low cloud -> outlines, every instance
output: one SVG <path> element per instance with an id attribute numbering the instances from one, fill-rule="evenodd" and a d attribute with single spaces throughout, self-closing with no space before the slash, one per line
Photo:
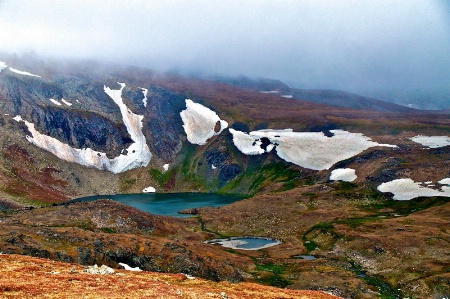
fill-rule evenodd
<path id="1" fill-rule="evenodd" d="M 249 1 L 209 1 L 205 0 L 175 1 L 49 1 L 2 0 L 0 4 L 0 38 L 2 50 L 12 52 L 32 51 L 44 56 L 91 58 L 114 61 L 162 70 L 176 70 L 209 74 L 232 75 L 242 75 L 280 79 L 295 87 L 340 89 L 357 92 L 376 90 L 410 90 L 427 88 L 435 90 L 448 88 L 450 80 L 450 21 L 449 6 L 445 1 L 399 1 L 393 0 L 375 1 L 316 1 L 277 1 L 273 0 Z"/>

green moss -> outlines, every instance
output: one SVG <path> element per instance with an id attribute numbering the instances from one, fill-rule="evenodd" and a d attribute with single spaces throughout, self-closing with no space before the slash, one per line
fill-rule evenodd
<path id="1" fill-rule="evenodd" d="M 138 180 L 134 178 L 130 178 L 123 176 L 119 179 L 119 188 L 120 192 L 124 192 L 125 193 L 135 185 L 137 181 Z"/>
<path id="2" fill-rule="evenodd" d="M 113 234 L 117 232 L 113 229 L 109 228 L 104 227 L 106 228 L 102 228 L 101 231 L 106 233 Z"/>
<path id="3" fill-rule="evenodd" d="M 386 299 L 393 299 L 404 298 L 402 292 L 396 288 L 393 287 L 388 283 L 382 280 L 381 277 L 374 275 L 367 275 L 366 271 L 363 270 L 362 267 L 350 259 L 346 259 L 351 265 L 350 271 L 351 269 L 359 277 L 363 279 L 366 283 L 373 286 L 377 288 L 379 293 L 379 298 Z"/>
<path id="4" fill-rule="evenodd" d="M 175 168 L 173 168 L 165 172 L 160 171 L 160 170 L 155 168 L 151 168 L 149 171 L 150 176 L 156 180 L 159 185 L 160 186 L 165 187 L 169 182 L 172 178 L 172 177 L 176 175 L 177 169 Z"/>
<path id="5" fill-rule="evenodd" d="M 303 241 L 304 239 L 304 245 L 308 253 L 311 251 L 312 251 L 319 247 L 318 244 L 317 245 L 314 241 L 308 240 L 304 235 Z"/>
<path id="6" fill-rule="evenodd" d="M 304 176 L 303 172 L 294 166 L 288 166 L 286 163 L 274 161 L 266 164 L 256 163 L 250 164 L 246 171 L 241 174 L 232 182 L 223 188 L 221 190 L 232 190 L 239 187 L 242 188 L 242 185 L 247 185 L 246 193 L 251 195 L 255 194 L 267 185 L 271 183 L 278 182 L 283 183 L 281 188 L 277 191 L 283 191 L 295 188 L 302 183 L 300 181 Z"/>
<path id="7" fill-rule="evenodd" d="M 304 245 L 308 252 L 319 248 L 323 250 L 329 250 L 333 247 L 337 240 L 339 240 L 342 236 L 334 231 L 334 224 L 330 222 L 320 222 L 311 227 L 302 237 Z"/>
<path id="8" fill-rule="evenodd" d="M 317 229 L 323 232 L 328 232 L 334 229 L 334 227 L 333 223 L 329 222 L 322 222 L 315 224 L 310 230 L 310 231 L 317 230 Z"/>
<path id="9" fill-rule="evenodd" d="M 444 197 L 427 197 L 425 198 L 418 198 L 407 201 L 389 200 L 378 200 L 373 202 L 367 209 L 375 212 L 382 209 L 392 209 L 393 213 L 405 215 L 420 211 L 427 209 L 431 207 L 443 205 L 448 203 L 448 199 Z"/>
<path id="10" fill-rule="evenodd" d="M 273 286 L 283 288 L 293 283 L 292 281 L 282 276 L 285 272 L 286 266 L 282 265 L 279 265 L 271 263 L 261 264 L 255 261 L 256 269 L 259 271 L 271 272 L 270 275 L 264 276 L 260 279 L 260 282 Z"/>
<path id="11" fill-rule="evenodd" d="M 379 217 L 377 216 L 369 216 L 367 217 L 352 217 L 344 219 L 338 220 L 334 223 L 341 224 L 345 224 L 349 226 L 349 227 L 353 229 L 358 227 L 368 222 L 381 221 Z"/>

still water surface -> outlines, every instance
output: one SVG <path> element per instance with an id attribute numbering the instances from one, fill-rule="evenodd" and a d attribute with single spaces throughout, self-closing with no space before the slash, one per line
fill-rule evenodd
<path id="1" fill-rule="evenodd" d="M 251 250 L 257 250 L 270 247 L 281 244 L 281 242 L 275 239 L 270 238 L 254 237 L 233 237 L 231 238 L 219 239 L 215 239 L 206 241 L 206 243 L 213 244 L 219 244 L 225 247 L 234 249 Z"/>
<path id="2" fill-rule="evenodd" d="M 102 199 L 110 199 L 139 209 L 153 214 L 177 217 L 190 217 L 191 215 L 178 214 L 178 211 L 208 206 L 213 207 L 217 207 L 227 205 L 243 199 L 243 196 L 231 195 L 226 195 L 210 193 L 142 193 L 138 194 L 127 194 L 105 195 L 101 195 L 85 197 L 73 200 L 74 201 L 92 201 Z"/>

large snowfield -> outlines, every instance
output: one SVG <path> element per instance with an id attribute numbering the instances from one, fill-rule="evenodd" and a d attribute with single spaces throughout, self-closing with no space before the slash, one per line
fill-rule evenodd
<path id="1" fill-rule="evenodd" d="M 432 182 L 427 182 L 423 183 L 419 182 L 415 182 L 409 178 L 404 179 L 397 179 L 389 182 L 383 183 L 376 188 L 382 192 L 389 192 L 394 194 L 393 199 L 398 200 L 408 200 L 419 197 L 432 197 L 437 196 L 446 197 L 450 197 L 450 181 L 449 177 L 437 182 L 442 185 L 440 189 L 434 189 L 429 186 L 422 186 L 425 185 L 431 185 Z"/>
<path id="2" fill-rule="evenodd" d="M 321 170 L 328 169 L 333 165 L 338 162 L 352 157 L 371 147 L 377 146 L 392 147 L 396 147 L 395 145 L 381 144 L 371 141 L 371 139 L 359 133 L 352 133 L 341 130 L 331 130 L 333 137 L 327 137 L 323 132 L 294 132 L 290 129 L 280 130 L 262 130 L 246 133 L 232 129 L 229 130 L 233 135 L 233 141 L 236 147 L 243 153 L 247 155 L 258 155 L 270 151 L 275 148 L 278 156 L 284 160 L 305 168 L 316 170 Z"/>
<path id="3" fill-rule="evenodd" d="M 420 135 L 410 138 L 413 141 L 417 143 L 421 144 L 430 148 L 437 148 L 446 146 L 450 146 L 450 137 L 446 136 L 425 136 Z"/>

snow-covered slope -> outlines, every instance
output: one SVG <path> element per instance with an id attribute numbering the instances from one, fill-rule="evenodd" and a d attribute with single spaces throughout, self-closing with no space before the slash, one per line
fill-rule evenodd
<path id="1" fill-rule="evenodd" d="M 434 189 L 428 186 L 423 186 L 423 184 L 428 185 L 432 182 L 428 182 L 429 184 L 419 182 L 415 182 L 411 179 L 407 178 L 405 179 L 399 179 L 384 183 L 378 186 L 377 189 L 382 192 L 389 192 L 394 194 L 393 199 L 398 200 L 408 200 L 419 197 L 434 197 L 432 196 L 450 197 L 450 186 L 443 186 L 439 189 Z M 437 182 L 443 185 L 448 182 L 450 184 L 450 180 L 448 178 Z"/>
<path id="2" fill-rule="evenodd" d="M 291 162 L 302 167 L 317 170 L 329 169 L 334 164 L 338 162 L 354 156 L 371 147 L 377 146 L 392 147 L 396 147 L 395 145 L 381 144 L 371 141 L 371 139 L 359 133 L 352 133 L 341 130 L 331 130 L 334 136 L 330 137 L 325 136 L 323 132 L 294 132 L 290 129 L 282 130 L 265 130 L 253 131 L 248 134 L 231 128 L 230 131 L 233 135 L 233 141 L 236 147 L 243 153 L 249 155 L 256 155 L 268 152 L 275 148 L 278 156 L 286 161 Z"/>
<path id="3" fill-rule="evenodd" d="M 141 87 L 144 97 L 142 101 L 145 108 L 146 106 L 147 108 L 147 99 L 148 89 L 142 88 Z"/>
<path id="4" fill-rule="evenodd" d="M 217 113 L 206 107 L 189 99 L 186 99 L 186 110 L 184 110 L 180 113 L 182 120 L 184 124 L 183 126 L 189 142 L 193 144 L 202 145 L 206 144 L 207 140 L 216 135 L 219 135 L 224 129 L 228 127 L 228 123 L 225 121 L 220 119 Z M 216 132 L 215 129 L 217 124 L 219 124 L 219 128 Z"/>
<path id="5" fill-rule="evenodd" d="M 35 129 L 35 125 L 30 122 L 22 120 L 20 116 L 15 117 L 15 121 L 23 121 L 32 135 L 26 137 L 28 141 L 43 149 L 48 151 L 55 155 L 59 158 L 69 162 L 73 162 L 82 165 L 110 171 L 114 173 L 120 173 L 135 168 L 145 166 L 149 163 L 152 156 L 146 142 L 145 136 L 142 133 L 142 124 L 143 116 L 132 113 L 123 102 L 122 97 L 122 91 L 126 84 L 120 82 L 121 88 L 117 90 L 113 90 L 105 86 L 104 90 L 114 101 L 119 107 L 122 115 L 123 121 L 131 138 L 134 142 L 126 149 L 127 153 L 111 159 L 107 157 L 106 153 L 96 151 L 89 148 L 77 149 L 52 137 L 42 134 Z M 60 105 L 58 101 L 52 100 Z"/>
<path id="6" fill-rule="evenodd" d="M 419 135 L 411 138 L 409 138 L 413 141 L 417 143 L 421 144 L 430 148 L 437 148 L 441 147 L 448 146 L 450 145 L 450 137 L 448 136 L 425 136 Z"/>
<path id="7" fill-rule="evenodd" d="M 25 76 L 38 77 L 40 78 L 41 76 L 30 73 L 31 72 L 22 71 L 12 67 L 9 67 L 9 70 L 14 73 Z M 8 67 L 8 66 L 5 62 L 1 61 L 0 62 L 0 72 L 4 69 Z"/>
<path id="8" fill-rule="evenodd" d="M 41 76 L 30 73 L 25 71 L 21 71 L 17 69 L 10 67 L 9 66 L 9 70 L 15 73 L 26 76 L 37 77 L 41 77 Z"/>

